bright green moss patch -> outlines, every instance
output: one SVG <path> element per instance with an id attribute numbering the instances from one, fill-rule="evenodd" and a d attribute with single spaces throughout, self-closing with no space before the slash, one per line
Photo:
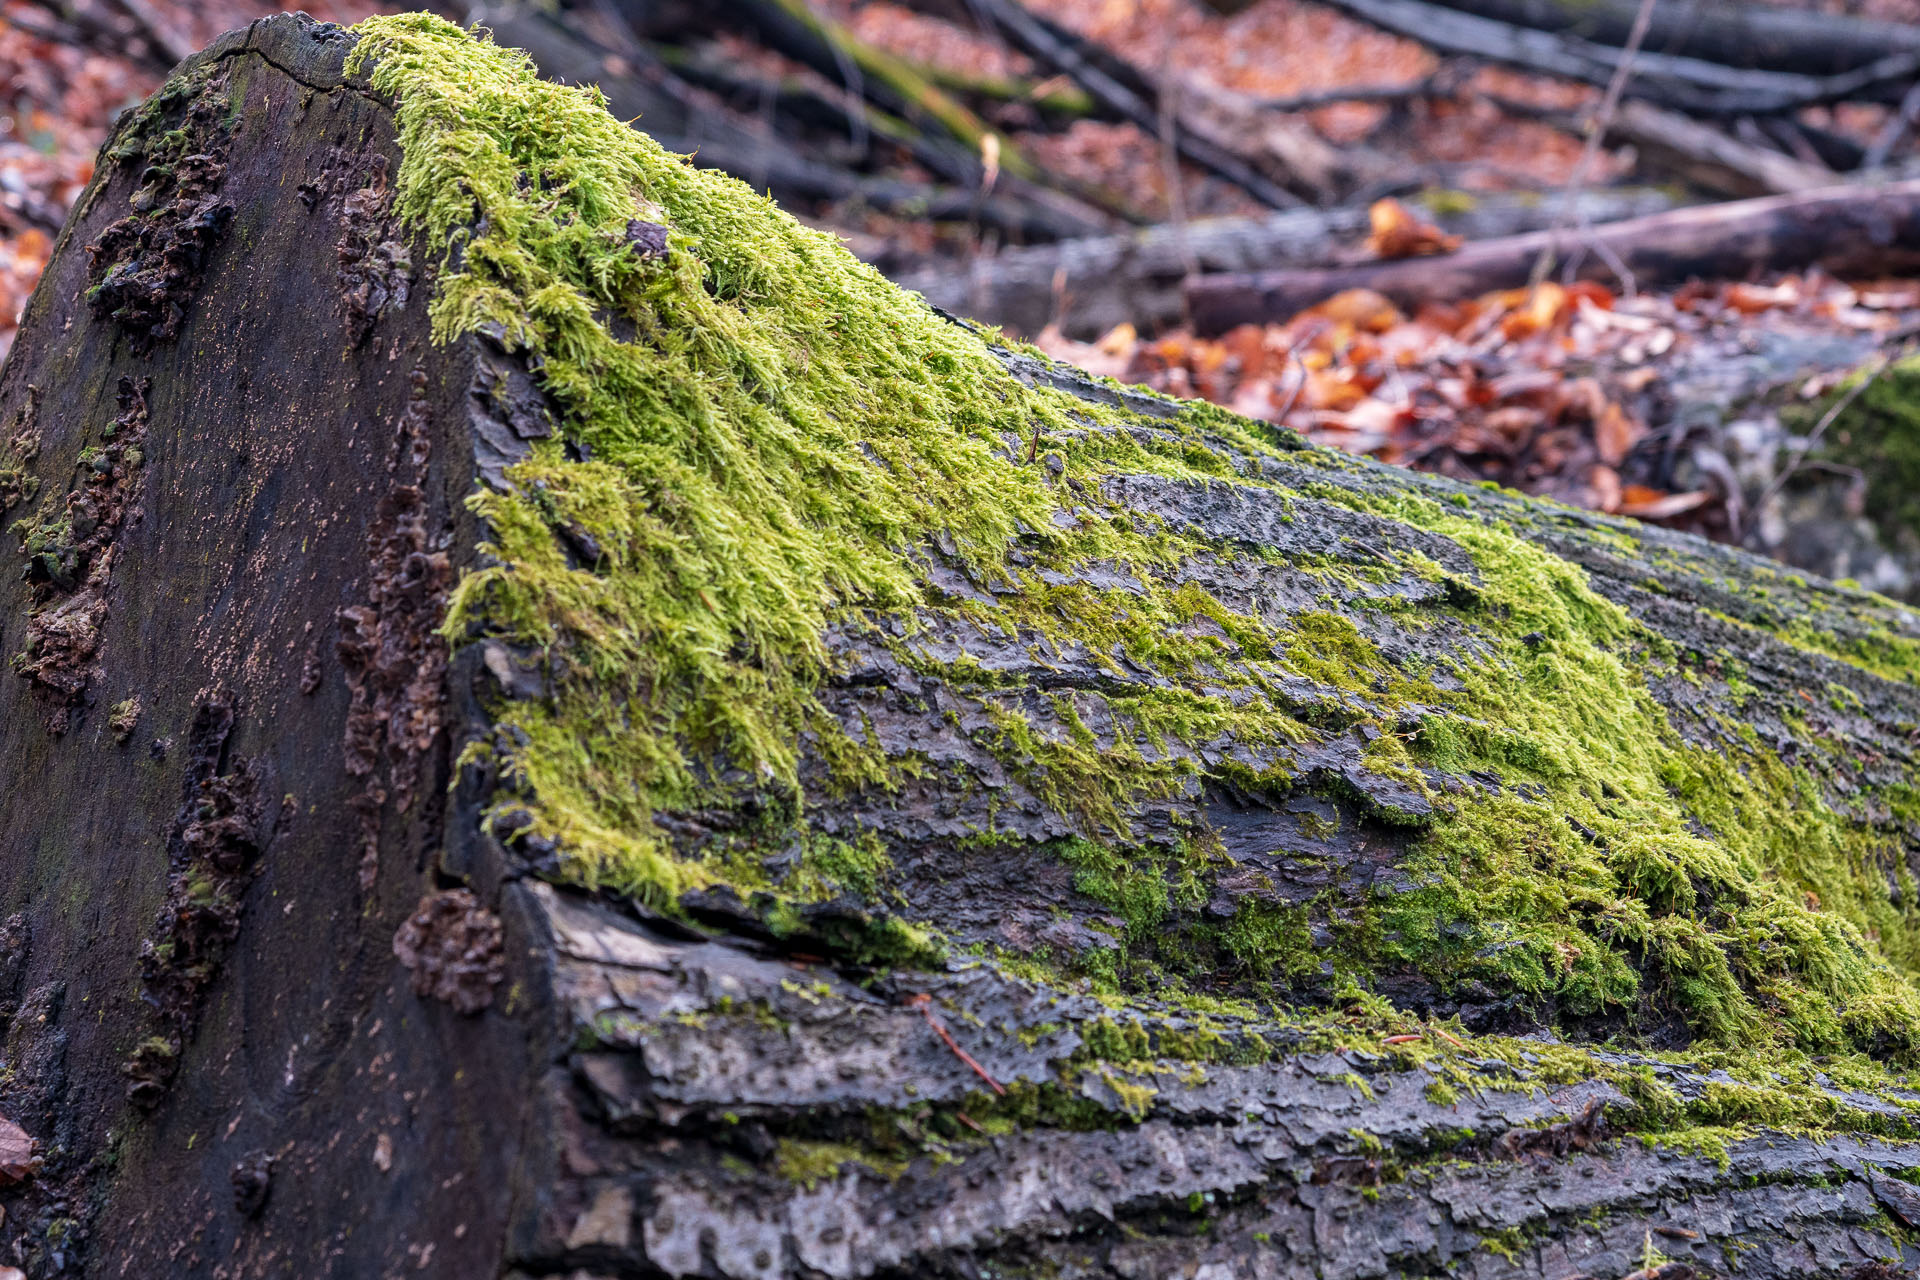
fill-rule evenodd
<path id="1" fill-rule="evenodd" d="M 825 624 L 865 610 L 907 611 L 929 598 L 913 548 L 936 540 L 985 577 L 1006 574 L 1008 547 L 1021 539 L 1067 567 L 1099 559 L 1165 562 L 1179 549 L 1130 521 L 1088 520 L 1069 535 L 1052 522 L 1058 480 L 1008 444 L 1069 431 L 1087 408 L 1061 393 L 1021 386 L 972 335 L 940 320 L 822 234 L 804 228 L 738 182 L 692 167 L 610 116 L 597 91 L 543 83 L 526 60 L 433 17 L 412 15 L 367 20 L 352 61 L 396 99 L 402 152 L 395 210 L 413 234 L 442 253 L 430 316 L 441 341 L 493 325 L 532 357 L 584 462 L 552 442 L 512 472 L 516 492 L 477 497 L 495 563 L 461 582 L 447 627 L 455 639 L 480 626 L 549 655 L 569 674 L 551 705 L 514 704 L 500 711 L 515 745 L 500 767 L 532 797 L 533 830 L 562 848 L 572 874 L 666 902 L 709 874 L 665 850 L 654 812 L 750 791 L 794 793 L 801 736 L 844 737 L 817 709 Z M 1124 438 L 1065 445 L 1066 480 L 1141 448 Z M 591 530 L 606 554 L 592 570 L 572 564 L 554 531 L 569 524 Z M 672 246 L 664 261 L 641 256 L 627 236 L 633 220 L 666 225 Z M 1183 708 L 1143 697 L 1139 713 L 1149 730 L 1181 720 Z"/>
<path id="2" fill-rule="evenodd" d="M 778 1143 L 774 1158 L 774 1170 L 782 1177 L 810 1191 L 820 1184 L 835 1181 L 845 1171 L 865 1171 L 891 1182 L 905 1172 L 909 1161 L 873 1149 L 842 1143 L 783 1138 Z"/>
<path id="3" fill-rule="evenodd" d="M 1016 381 L 985 346 L 735 181 L 690 166 L 608 115 L 596 91 L 541 83 L 523 56 L 419 15 L 370 19 L 353 57 L 395 101 L 403 153 L 395 210 L 438 265 L 431 320 L 443 342 L 487 328 L 524 352 L 558 411 L 563 431 L 510 472 L 513 492 L 479 494 L 490 558 L 458 585 L 447 634 L 457 644 L 487 633 L 541 655 L 557 676 L 551 699 L 501 702 L 489 751 L 505 784 L 496 814 L 555 845 L 569 877 L 630 892 L 670 911 L 687 889 L 730 884 L 784 937 L 825 938 L 838 955 L 880 964 L 927 962 L 939 922 L 807 910 L 842 898 L 904 906 L 879 839 L 825 839 L 807 826 L 808 787 L 883 794 L 934 767 L 910 754 L 891 756 L 822 707 L 829 626 L 858 632 L 978 711 L 971 739 L 1077 836 L 1048 843 L 1079 894 L 1119 920 L 1110 945 L 1039 966 L 1088 978 L 1105 994 L 1226 974 L 1238 992 L 1278 993 L 1331 965 L 1338 1000 L 1365 1005 L 1380 973 L 1419 974 L 1443 992 L 1476 982 L 1525 997 L 1570 1027 L 1630 1028 L 1678 1012 L 1703 1043 L 1754 1052 L 1911 1057 L 1920 1046 L 1920 919 L 1896 830 L 1835 811 L 1819 779 L 1728 724 L 1713 750 L 1682 741 L 1648 681 L 1680 670 L 1671 648 L 1591 589 L 1582 571 L 1459 503 L 1338 485 L 1360 467 L 1206 409 L 1142 432 L 1126 416 Z M 1231 913 L 1198 919 L 1229 859 L 1197 823 L 1151 840 L 1134 830 L 1147 807 L 1188 797 L 1202 777 L 1263 796 L 1310 784 L 1411 844 L 1395 892 L 1287 907 L 1245 891 Z M 1104 503 L 1100 485 L 1123 474 L 1264 487 L 1282 525 L 1318 498 L 1451 541 L 1472 562 L 1478 582 L 1447 574 L 1423 552 L 1367 548 L 1356 561 L 1286 562 L 1319 598 L 1261 612 L 1232 591 L 1278 557 Z M 1048 690 L 966 653 L 971 634 L 1011 643 L 1036 667 L 1094 671 Z M 745 815 L 702 849 L 677 846 L 655 823 L 661 811 L 696 809 Z M 1300 752 L 1350 734 L 1358 766 L 1297 780 Z M 1867 637 L 1875 670 L 1912 676 L 1913 642 Z M 1267 457 L 1315 468 L 1316 482 L 1290 492 L 1245 460 Z M 642 254 L 628 230 L 636 221 L 666 228 L 667 255 Z M 1402 580 L 1447 592 L 1415 610 L 1393 595 Z M 1314 945 L 1314 911 L 1339 909 L 1332 948 Z M 1394 651 L 1391 637 L 1425 631 L 1428 657 Z M 601 554 L 584 565 L 565 530 L 588 530 Z M 1340 824 L 1315 817 L 1304 838 L 1333 839 Z M 989 819 L 974 852 L 1011 838 Z M 935 586 L 934 558 L 971 585 Z M 1631 555 L 1632 536 L 1594 536 Z"/>

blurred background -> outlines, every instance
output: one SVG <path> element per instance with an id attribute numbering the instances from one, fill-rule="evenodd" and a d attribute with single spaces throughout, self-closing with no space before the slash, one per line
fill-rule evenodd
<path id="1" fill-rule="evenodd" d="M 699 164 L 731 171 L 943 310 L 975 318 L 1094 372 L 1217 403 L 1344 450 L 1692 530 L 1902 598 L 1920 599 L 1920 85 L 1920 0 L 570 0 L 482 4 L 450 0 L 430 7 L 529 51 L 548 77 L 600 86 L 615 112 Z M 5 343 L 117 113 L 146 96 L 186 52 L 277 7 L 251 0 L 0 0 L 0 345 Z M 314 0 L 307 11 L 340 23 L 409 6 Z"/>

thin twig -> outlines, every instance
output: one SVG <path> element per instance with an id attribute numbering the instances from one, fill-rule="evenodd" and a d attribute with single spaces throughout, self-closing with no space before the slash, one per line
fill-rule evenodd
<path id="1" fill-rule="evenodd" d="M 1590 122 L 1584 145 L 1562 196 L 1561 206 L 1529 278 L 1529 292 L 1537 290 L 1551 267 L 1570 213 L 1583 189 L 1631 74 L 1634 60 L 1649 27 L 1655 0 L 1640 0 L 1633 25 L 1598 110 Z"/>
<path id="2" fill-rule="evenodd" d="M 1339 104 L 1391 105 L 1433 95 L 1439 72 L 1417 81 L 1399 86 L 1360 86 L 1322 90 L 1286 97 L 1255 100 L 1251 105 L 1263 110 L 1284 113 L 1295 113 Z"/>
<path id="3" fill-rule="evenodd" d="M 927 993 L 920 993 L 908 998 L 907 1005 L 920 1011 L 929 1026 L 955 1055 L 984 1081 L 998 1095 L 1006 1095 L 1006 1089 L 989 1074 L 974 1058 L 961 1048 L 949 1032 L 936 1017 L 932 1010 L 932 996 Z"/>
<path id="4" fill-rule="evenodd" d="M 1296 348 L 1290 347 L 1288 353 L 1299 373 L 1299 379 L 1293 388 L 1275 421 L 1282 426 L 1303 392 L 1309 378 L 1309 373 L 1299 356 Z"/>
<path id="5" fill-rule="evenodd" d="M 1162 46 L 1157 90 L 1158 124 L 1163 179 L 1167 187 L 1170 213 L 1183 272 L 1183 286 L 1180 292 L 1183 327 L 1192 330 L 1191 308 L 1184 283 L 1199 273 L 1198 261 L 1190 243 L 1184 188 L 1179 166 L 1177 98 L 1179 90 L 1173 71 L 1172 56 L 1174 45 L 1173 24 L 1168 24 L 1166 36 Z"/>
<path id="6" fill-rule="evenodd" d="M 1920 116 L 1920 79 L 1903 96 L 1898 108 L 1863 153 L 1860 168 L 1870 170 L 1883 166 Z"/>

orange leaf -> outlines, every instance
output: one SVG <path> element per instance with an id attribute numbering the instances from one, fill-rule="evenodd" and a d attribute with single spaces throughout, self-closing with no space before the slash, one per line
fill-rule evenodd
<path id="1" fill-rule="evenodd" d="M 1625 459 L 1628 451 L 1640 433 L 1639 427 L 1616 403 L 1608 402 L 1594 423 L 1594 435 L 1596 450 L 1603 462 L 1616 467 Z"/>
<path id="2" fill-rule="evenodd" d="M 1307 407 L 1337 411 L 1350 410 L 1367 397 L 1367 388 L 1353 378 L 1351 371 L 1335 372 L 1310 372 L 1304 396 Z"/>
<path id="3" fill-rule="evenodd" d="M 1770 309 L 1796 305 L 1801 299 L 1800 291 L 1790 283 L 1784 282 L 1774 288 L 1738 283 L 1729 286 L 1724 295 L 1724 301 L 1731 308 L 1743 314 L 1756 314 Z"/>
<path id="4" fill-rule="evenodd" d="M 1522 298 L 1515 310 L 1501 321 L 1502 335 L 1512 342 L 1523 339 L 1550 328 L 1570 307 L 1567 291 L 1556 283 L 1546 282 L 1530 292 L 1518 290 Z"/>
<path id="5" fill-rule="evenodd" d="M 1336 323 L 1350 325 L 1355 329 L 1376 333 L 1384 332 L 1405 318 L 1396 306 L 1381 294 L 1368 289 L 1351 289 L 1336 294 L 1311 309 L 1311 314 L 1323 317 Z"/>
<path id="6" fill-rule="evenodd" d="M 10 1120 L 0 1116 L 0 1186 L 23 1181 L 31 1177 L 39 1169 L 40 1161 L 36 1153 L 37 1143 L 25 1130 Z"/>
<path id="7" fill-rule="evenodd" d="M 1658 520 L 1671 518 L 1705 506 L 1713 500 L 1713 493 L 1707 489 L 1683 493 L 1663 494 L 1637 486 L 1627 486 L 1620 508 L 1620 514 L 1646 520 Z"/>
<path id="8" fill-rule="evenodd" d="M 1421 220 L 1397 200 L 1387 198 L 1374 202 L 1369 211 L 1371 231 L 1367 241 L 1367 248 L 1379 258 L 1392 259 L 1452 252 L 1462 243 L 1460 237 L 1447 234 L 1435 225 Z"/>

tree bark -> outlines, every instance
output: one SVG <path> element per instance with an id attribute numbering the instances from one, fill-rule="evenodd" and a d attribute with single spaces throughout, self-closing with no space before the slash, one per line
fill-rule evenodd
<path id="1" fill-rule="evenodd" d="M 1647 50 L 1740 68 L 1790 72 L 1818 76 L 1857 70 L 1898 51 L 1920 49 L 1920 29 L 1907 24 L 1781 7 L 1725 3 L 1721 0 L 1685 0 L 1656 6 L 1644 41 Z M 1509 24 L 1570 35 L 1603 45 L 1624 46 L 1638 7 L 1632 0 L 1433 0 L 1438 4 Z"/>
<path id="2" fill-rule="evenodd" d="M 502 333 L 434 342 L 425 311 L 447 259 L 395 231 L 393 104 L 342 71 L 352 35 L 286 15 L 221 39 L 115 136 L 62 238 L 0 378 L 0 500 L 27 521 L 24 572 L 0 584 L 0 637 L 19 658 L 0 689 L 0 994 L 8 1010 L 0 1110 L 39 1143 L 40 1161 L 0 1165 L 0 1258 L 30 1275 L 325 1276 L 1409 1275 L 1623 1276 L 1659 1250 L 1683 1262 L 1644 1274 L 1839 1275 L 1920 1257 L 1893 1219 L 1912 1222 L 1920 1145 L 1903 1138 L 1740 1130 L 1719 1152 L 1615 1136 L 1636 1105 L 1600 1075 L 1541 1086 L 1537 1054 L 1460 1061 L 1473 1082 L 1450 1100 L 1395 1052 L 1337 1046 L 1284 1011 L 1182 1010 L 1145 991 L 1097 997 L 966 950 L 1019 936 L 1105 936 L 1112 918 L 1048 849 L 1072 829 L 1058 809 L 994 761 L 984 696 L 1099 698 L 1121 679 L 1086 657 L 1043 662 L 1009 631 L 928 634 L 971 652 L 973 676 L 912 673 L 867 631 L 830 634 L 829 710 L 867 723 L 889 755 L 943 761 L 893 792 L 820 793 L 812 817 L 895 850 L 899 903 L 814 903 L 799 932 L 771 933 L 750 902 L 702 891 L 667 910 L 568 878 L 545 845 L 480 815 L 514 785 L 485 763 L 500 708 L 581 677 L 480 634 L 441 635 L 449 589 L 491 553 L 467 498 L 554 429 L 554 404 Z M 1109 407 L 1119 441 L 1172 441 L 1219 459 L 1215 483 L 1116 470 L 1079 500 L 1191 531 L 1216 549 L 1181 571 L 1234 577 L 1278 611 L 1337 608 L 1370 621 L 1387 662 L 1414 665 L 1474 610 L 1476 569 L 1462 545 L 1382 513 L 1407 497 L 1464 511 L 1545 549 L 1680 652 L 1740 651 L 1743 688 L 1712 675 L 1651 685 L 1676 720 L 1704 732 L 1704 708 L 1780 736 L 1811 715 L 1855 789 L 1908 768 L 1915 688 L 1803 645 L 1920 637 L 1914 616 L 1844 587 L 1783 580 L 1754 558 L 1678 536 L 1249 437 L 1214 413 L 1105 385 L 996 347 L 1009 373 Z M 1227 741 L 1149 823 L 1206 822 L 1239 870 L 1208 893 L 1306 892 L 1332 875 L 1387 892 L 1419 797 L 1365 764 L 1339 689 L 1298 689 L 1322 709 L 1286 751 L 1299 784 L 1252 792 L 1235 764 L 1275 745 Z M 938 924 L 954 958 L 877 967 L 845 944 L 877 912 Z M 1593 1065 L 1662 1083 L 1681 1109 L 1723 1087 L 1702 1069 L 1611 1049 Z M 992 600 L 938 544 L 923 552 L 949 590 Z M 1859 1095 L 1848 1113 L 1909 1135 L 1902 1106 Z M 158 174 L 141 148 L 171 137 L 203 159 Z M 1801 687 L 1848 697 L 1845 714 L 1802 710 Z M 1445 574 L 1377 573 L 1410 547 Z M 574 529 L 565 553 L 583 574 L 605 553 Z M 659 816 L 678 831 L 724 820 L 698 807 Z M 1174 1047 L 1200 1038 L 1226 1049 L 1204 1065 Z M 1527 1019 L 1511 1000 L 1458 1016 Z M 637 253 L 681 252 L 639 225 Z M 1014 847 L 968 840 L 997 822 Z"/>
<path id="3" fill-rule="evenodd" d="M 1710 279 L 1740 278 L 1767 270 L 1795 270 L 1817 265 L 1836 274 L 1883 274 L 1908 269 L 1920 261 L 1920 182 L 1910 181 L 1874 188 L 1837 187 L 1811 193 L 1692 207 L 1594 227 L 1591 231 L 1543 231 L 1467 244 L 1455 253 L 1329 268 L 1268 271 L 1198 277 L 1188 283 L 1187 294 L 1196 330 L 1217 334 L 1240 324 L 1282 321 L 1344 289 L 1371 289 L 1406 307 L 1428 300 L 1455 300 L 1524 285 L 1541 251 L 1553 249 L 1563 260 L 1577 255 L 1579 278 L 1609 280 L 1613 271 L 1601 255 L 1581 251 L 1592 240 L 1607 246 L 1642 287 L 1678 284 L 1691 277 Z"/>
<path id="4" fill-rule="evenodd" d="M 1735 68 L 1659 50 L 1651 45 L 1636 55 L 1626 94 L 1692 114 L 1715 116 L 1780 113 L 1808 105 L 1847 100 L 1895 102 L 1920 66 L 1920 49 L 1894 48 L 1864 66 L 1826 75 Z M 1448 54 L 1489 60 L 1539 73 L 1605 86 L 1622 56 L 1619 48 L 1570 34 L 1514 25 L 1426 0 L 1326 0 L 1330 5 L 1366 22 Z"/>

